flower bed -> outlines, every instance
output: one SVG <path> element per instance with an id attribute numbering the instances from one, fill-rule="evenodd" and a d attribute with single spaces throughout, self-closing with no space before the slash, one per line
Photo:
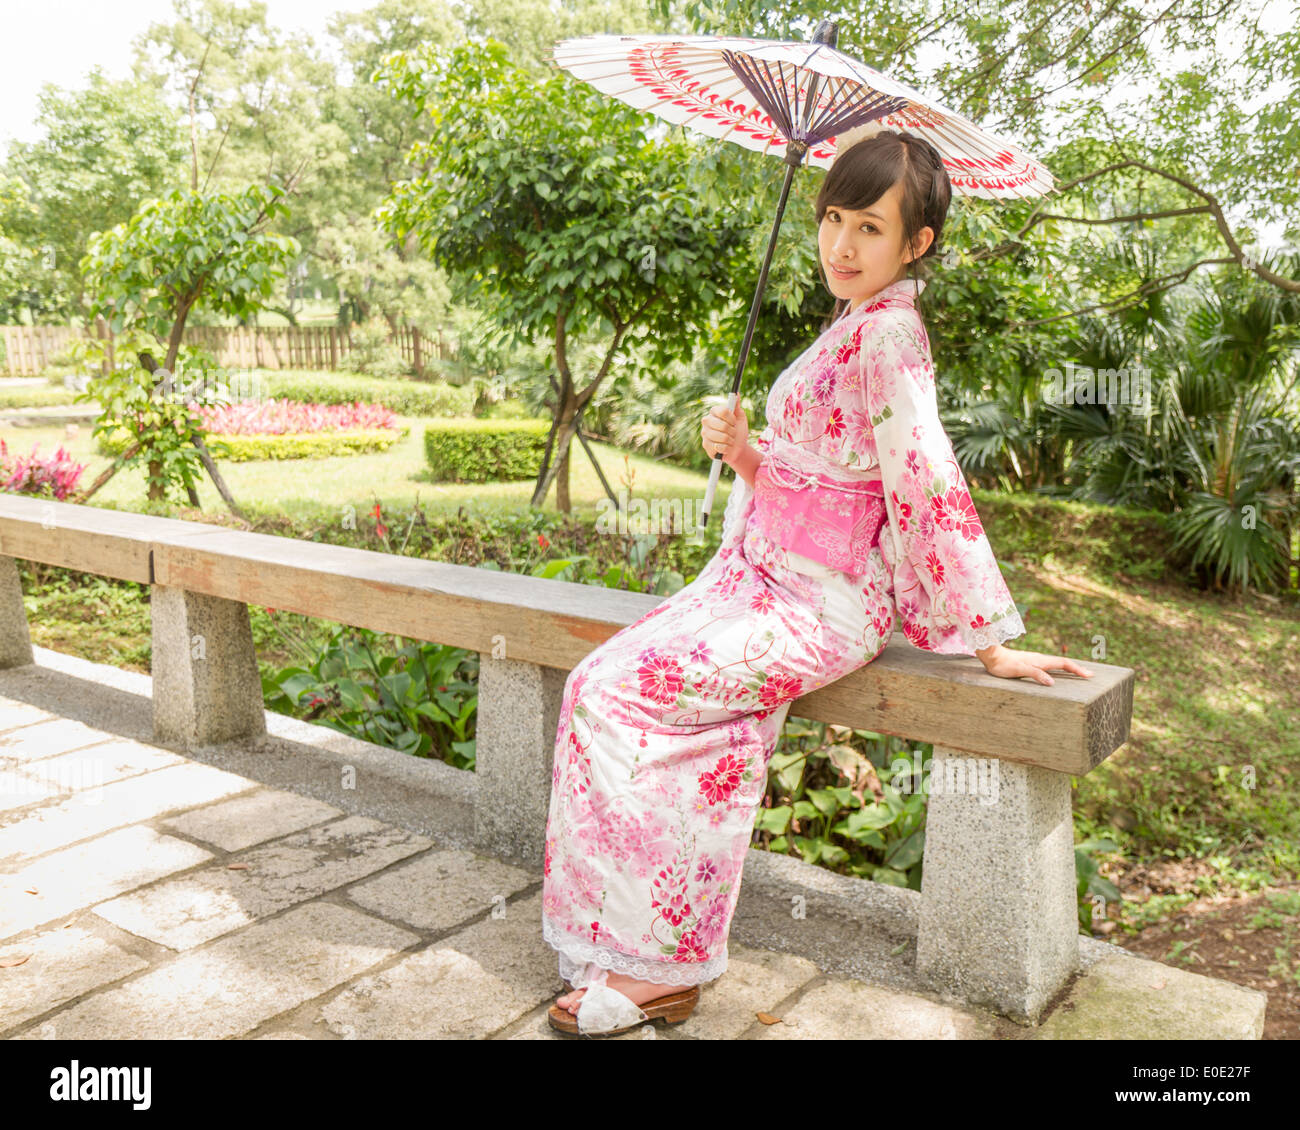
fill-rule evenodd
<path id="1" fill-rule="evenodd" d="M 357 402 L 350 404 L 309 404 L 275 398 L 224 405 L 203 406 L 198 411 L 207 432 L 205 439 L 214 457 L 234 462 L 277 459 L 317 458 L 385 450 L 407 434 L 410 428 L 398 425 L 396 413 L 382 405 Z M 98 449 L 106 455 L 117 455 L 131 443 L 130 433 L 122 426 L 100 436 Z"/>

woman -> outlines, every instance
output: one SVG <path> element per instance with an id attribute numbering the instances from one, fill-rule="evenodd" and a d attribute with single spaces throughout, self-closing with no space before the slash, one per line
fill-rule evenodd
<path id="1" fill-rule="evenodd" d="M 829 326 L 775 382 L 766 401 L 768 426 L 751 447 L 744 412 L 713 408 L 700 428 L 706 453 L 720 452 L 739 477 L 727 503 L 720 549 L 692 582 L 589 654 L 568 677 L 558 725 L 544 863 L 543 936 L 558 951 L 561 976 L 573 987 L 550 1010 L 550 1024 L 566 1032 L 612 1033 L 652 1018 L 685 1019 L 698 999 L 700 985 L 721 975 L 727 964 L 726 941 L 770 759 L 792 701 L 869 663 L 884 650 L 898 621 L 911 644 L 939 653 L 977 655 L 992 674 L 1052 684 L 1047 668 L 1090 674 L 1072 660 L 1002 647 L 1025 630 L 992 553 L 938 414 L 928 339 L 915 301 L 926 284 L 908 270 L 935 253 L 951 196 L 949 177 L 932 145 L 906 132 L 882 131 L 844 150 L 828 172 L 817 200 L 819 256 L 827 287 L 838 300 Z"/>

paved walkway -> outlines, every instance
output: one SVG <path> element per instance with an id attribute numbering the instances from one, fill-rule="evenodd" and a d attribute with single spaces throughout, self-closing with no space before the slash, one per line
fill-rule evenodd
<path id="1" fill-rule="evenodd" d="M 16 1039 L 250 1038 L 283 1039 L 565 1039 L 548 1028 L 544 1014 L 561 989 L 555 954 L 540 938 L 541 871 L 478 854 L 464 845 L 465 810 L 451 795 L 440 809 L 418 799 L 426 780 L 454 793 L 457 771 L 408 758 L 273 715 L 271 736 L 187 756 L 149 741 L 148 679 L 36 649 L 37 664 L 0 672 L 0 1036 Z M 695 1014 L 681 1026 L 644 1025 L 618 1039 L 976 1039 L 1260 1036 L 1264 995 L 1127 954 L 1117 946 L 1081 939 L 1084 970 L 1039 1028 L 1030 1028 L 917 991 L 886 961 L 872 977 L 847 975 L 834 955 L 870 946 L 861 923 L 779 925 L 789 902 L 765 919 L 761 876 L 741 898 L 731 936 L 729 970 L 705 988 Z M 381 781 L 365 756 L 388 760 L 394 775 Z M 214 763 L 224 756 L 238 762 L 241 772 Z M 346 769 L 360 775 L 349 791 Z"/>

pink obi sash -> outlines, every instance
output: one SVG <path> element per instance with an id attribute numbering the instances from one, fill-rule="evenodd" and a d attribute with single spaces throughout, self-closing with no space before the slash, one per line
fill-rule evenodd
<path id="1" fill-rule="evenodd" d="M 784 446 L 779 440 L 767 448 L 754 480 L 754 520 L 759 530 L 774 543 L 840 571 L 859 576 L 867 571 L 869 553 L 877 541 L 886 513 L 881 480 L 847 480 L 824 473 L 801 470 L 774 449 Z"/>

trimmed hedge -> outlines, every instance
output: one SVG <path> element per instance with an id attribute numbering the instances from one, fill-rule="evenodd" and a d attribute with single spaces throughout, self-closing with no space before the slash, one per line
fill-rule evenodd
<path id="1" fill-rule="evenodd" d="M 442 382 L 420 382 L 408 379 L 393 380 L 357 375 L 332 376 L 323 374 L 263 372 L 258 376 L 266 395 L 307 403 L 325 404 L 378 403 L 401 415 L 433 417 L 469 416 L 474 408 L 474 392 L 469 386 L 457 386 Z"/>
<path id="2" fill-rule="evenodd" d="M 346 432 L 295 433 L 279 435 L 238 435 L 209 433 L 205 438 L 214 458 L 230 462 L 316 458 L 384 451 L 409 433 L 409 427 L 398 429 L 380 429 Z M 99 437 L 98 448 L 104 455 L 118 455 L 130 443 L 130 433 L 123 427 Z"/>
<path id="3" fill-rule="evenodd" d="M 33 385 L 5 388 L 0 388 L 0 409 L 72 405 L 75 403 L 76 391 L 67 387 Z M 95 407 L 95 401 L 82 401 L 81 406 Z"/>
<path id="4" fill-rule="evenodd" d="M 549 420 L 528 419 L 518 420 L 468 419 L 430 421 L 426 426 L 424 439 L 426 460 L 434 481 L 463 483 L 468 482 L 512 481 L 535 478 L 544 451 L 551 424 Z"/>

